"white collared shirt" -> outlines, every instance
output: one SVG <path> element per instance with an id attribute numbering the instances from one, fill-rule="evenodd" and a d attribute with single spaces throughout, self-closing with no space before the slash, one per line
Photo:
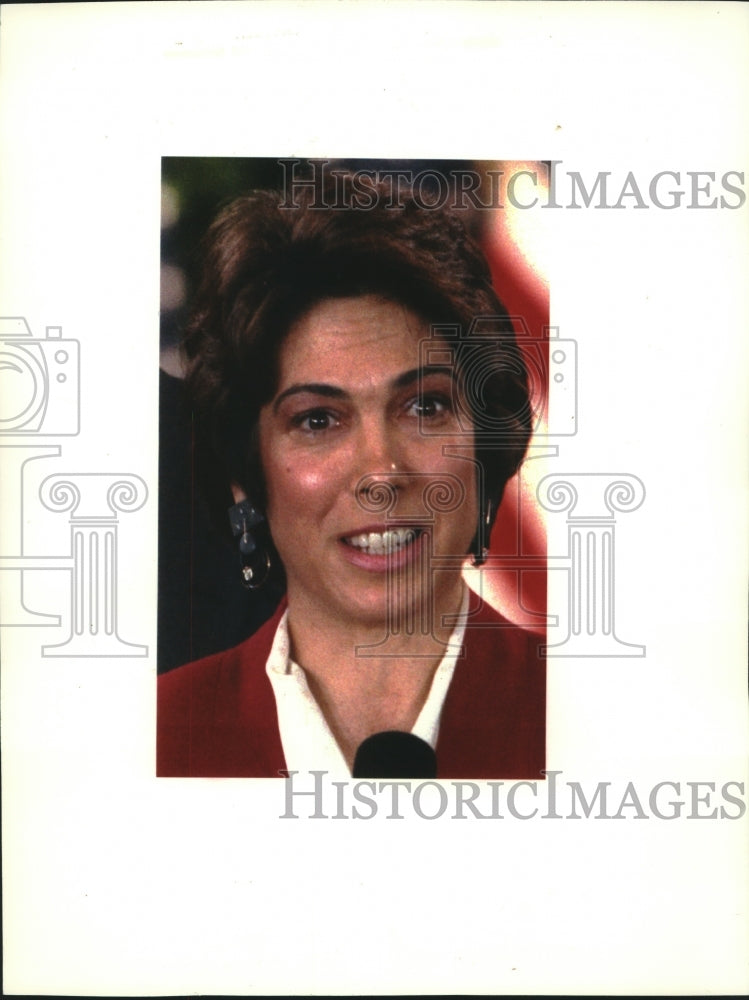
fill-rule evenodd
<path id="1" fill-rule="evenodd" d="M 276 702 L 279 728 L 287 769 L 297 771 L 326 770 L 332 780 L 350 778 L 351 772 L 323 714 L 310 689 L 303 669 L 291 660 L 287 610 L 280 620 L 266 665 L 266 672 L 272 685 Z M 434 674 L 428 695 L 411 732 L 435 748 L 439 732 L 441 712 L 463 642 L 468 604 L 468 591 L 464 587 L 464 597 L 458 621 L 452 633 L 445 653 Z"/>

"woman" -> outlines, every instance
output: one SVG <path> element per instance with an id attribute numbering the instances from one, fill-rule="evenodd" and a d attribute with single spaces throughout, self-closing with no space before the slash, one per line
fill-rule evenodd
<path id="1" fill-rule="evenodd" d="M 373 183 L 370 207 L 361 209 L 360 189 L 339 182 L 333 195 L 308 190 L 287 208 L 281 195 L 258 193 L 230 204 L 208 234 L 203 277 L 185 342 L 189 389 L 202 442 L 235 497 L 229 519 L 239 545 L 243 581 L 254 588 L 272 576 L 285 582 L 285 598 L 275 616 L 242 645 L 168 673 L 159 680 L 158 774 L 165 776 L 278 776 L 288 770 L 326 770 L 333 778 L 354 775 L 357 750 L 371 735 L 391 731 L 412 733 L 435 749 L 437 777 L 537 777 L 544 764 L 544 671 L 538 637 L 512 625 L 467 590 L 461 572 L 468 553 L 480 564 L 506 482 L 520 465 L 529 440 L 531 421 L 526 372 L 508 319 L 491 286 L 488 265 L 455 213 L 425 209 L 401 189 L 395 199 Z"/>

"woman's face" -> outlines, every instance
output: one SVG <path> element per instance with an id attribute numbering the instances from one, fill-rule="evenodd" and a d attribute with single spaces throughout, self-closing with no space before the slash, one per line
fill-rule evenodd
<path id="1" fill-rule="evenodd" d="M 453 406 L 455 375 L 450 365 L 419 371 L 419 341 L 429 336 L 429 328 L 407 308 L 375 296 L 322 300 L 292 326 L 281 348 L 279 384 L 274 398 L 260 413 L 261 458 L 265 477 L 269 527 L 286 571 L 290 605 L 298 601 L 321 613 L 370 623 L 384 619 L 393 600 L 414 610 L 430 595 L 436 611 L 453 610 L 461 595 L 460 564 L 476 531 L 478 510 L 472 434 L 459 424 Z M 446 481 L 456 500 L 435 511 L 424 490 Z M 393 497 L 393 506 L 377 505 L 377 484 Z M 430 570 L 425 557 L 431 548 L 431 558 L 449 557 L 439 570 Z"/>

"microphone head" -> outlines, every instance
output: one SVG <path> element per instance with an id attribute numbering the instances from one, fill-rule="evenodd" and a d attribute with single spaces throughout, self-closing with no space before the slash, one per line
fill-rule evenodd
<path id="1" fill-rule="evenodd" d="M 374 734 L 363 741 L 357 750 L 353 768 L 353 778 L 435 778 L 437 774 L 437 764 L 435 752 L 428 743 L 411 733 L 393 730 Z"/>

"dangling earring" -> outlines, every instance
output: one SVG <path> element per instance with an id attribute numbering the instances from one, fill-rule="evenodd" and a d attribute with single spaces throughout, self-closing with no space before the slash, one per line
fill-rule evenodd
<path id="1" fill-rule="evenodd" d="M 481 497 L 479 504 L 479 513 L 477 530 L 476 535 L 476 549 L 472 556 L 471 563 L 472 567 L 478 567 L 484 564 L 489 553 L 488 544 L 491 530 L 493 505 L 491 500 Z"/>
<path id="2" fill-rule="evenodd" d="M 246 589 L 258 589 L 263 585 L 269 576 L 271 565 L 270 556 L 265 548 L 258 549 L 258 543 L 250 529 L 261 524 L 265 519 L 261 513 L 253 507 L 249 500 L 245 499 L 233 505 L 228 512 L 232 532 L 235 537 L 239 537 L 239 547 L 242 582 Z"/>

